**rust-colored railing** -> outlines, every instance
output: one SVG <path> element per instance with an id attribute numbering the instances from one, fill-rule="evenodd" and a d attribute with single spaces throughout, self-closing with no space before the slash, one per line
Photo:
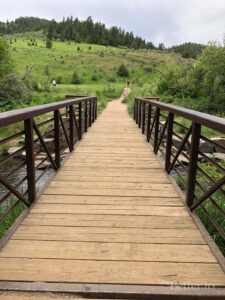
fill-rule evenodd
<path id="1" fill-rule="evenodd" d="M 35 201 L 38 190 L 40 186 L 40 179 L 44 176 L 59 169 L 64 158 L 70 152 L 72 152 L 77 141 L 81 140 L 83 133 L 87 131 L 97 117 L 97 98 L 92 96 L 66 95 L 67 100 L 39 106 L 0 113 L 0 128 L 9 132 L 8 136 L 0 141 L 0 145 L 1 149 L 10 145 L 16 145 L 21 144 L 11 154 L 0 156 L 0 204 L 1 208 L 0 225 L 6 220 L 22 202 L 28 207 Z"/>
<path id="2" fill-rule="evenodd" d="M 186 202 L 191 211 L 201 210 L 200 214 L 202 213 L 216 230 L 224 242 L 225 238 L 225 171 L 225 138 L 225 119 L 176 106 L 154 101 L 151 98 L 137 97 L 134 103 L 134 119 L 145 135 L 148 142 L 150 142 L 155 153 L 159 155 L 165 162 L 165 170 L 169 173 L 174 173 L 180 186 L 185 193 Z M 206 132 L 217 136 L 217 138 L 208 138 Z"/>

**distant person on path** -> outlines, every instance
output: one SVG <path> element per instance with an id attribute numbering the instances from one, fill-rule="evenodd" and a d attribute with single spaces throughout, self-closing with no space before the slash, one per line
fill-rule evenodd
<path id="1" fill-rule="evenodd" d="M 53 88 L 56 87 L 56 81 L 57 80 L 53 79 L 52 84 L 53 84 Z"/>
<path id="2" fill-rule="evenodd" d="M 128 88 L 130 83 L 130 82 L 128 80 L 127 85 Z"/>

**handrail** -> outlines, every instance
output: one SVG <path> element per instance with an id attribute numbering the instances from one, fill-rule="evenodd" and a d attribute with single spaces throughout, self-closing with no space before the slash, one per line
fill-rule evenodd
<path id="1" fill-rule="evenodd" d="M 40 180 L 51 169 L 53 173 L 59 169 L 63 160 L 68 152 L 72 152 L 76 143 L 81 140 L 83 135 L 97 118 L 97 98 L 94 96 L 80 96 L 76 99 L 69 99 L 63 101 L 0 113 L 0 128 L 10 125 L 15 124 L 14 129 L 14 133 L 0 140 L 0 146 L 8 145 L 13 140 L 13 146 L 18 139 L 23 137 L 21 146 L 6 157 L 0 157 L 0 167 L 9 172 L 4 175 L 0 174 L 0 183 L 3 187 L 1 188 L 0 199 L 1 210 L 0 213 L 0 225 L 10 217 L 10 214 L 21 209 L 21 203 L 29 207 L 36 199 L 36 195 Z M 11 160 L 15 162 L 7 169 L 4 165 Z M 67 95 L 67 97 L 77 98 L 77 95 Z M 14 160 L 18 155 L 22 158 L 19 161 Z M 34 117 L 43 116 L 37 121 Z M 23 154 L 25 162 L 21 164 Z M 23 175 L 18 174 L 21 170 Z M 33 136 L 35 132 L 37 137 Z M 21 124 L 23 127 L 21 131 Z"/>
<path id="2" fill-rule="evenodd" d="M 72 105 L 80 103 L 85 101 L 89 101 L 97 98 L 92 96 L 86 96 L 88 97 L 83 97 L 76 99 L 71 99 L 65 102 L 66 101 L 61 101 L 42 105 L 26 108 L 19 109 L 11 111 L 0 113 L 0 127 L 5 126 L 31 118 L 43 114 Z"/>
<path id="3" fill-rule="evenodd" d="M 144 97 L 137 97 L 136 100 L 140 100 L 141 101 L 152 105 L 159 108 L 188 119 L 194 122 L 200 123 L 202 125 L 207 127 L 211 127 L 213 129 L 217 131 L 225 132 L 225 119 L 215 116 L 207 114 L 192 110 L 184 108 L 169 104 L 166 104 L 161 102 L 157 102 L 149 100 Z"/>
<path id="4" fill-rule="evenodd" d="M 134 119 L 139 127 L 146 136 L 147 142 L 151 142 L 155 154 L 159 154 L 161 158 L 165 160 L 165 169 L 168 174 L 174 171 L 180 186 L 185 193 L 186 203 L 190 211 L 201 210 L 201 219 L 207 218 L 212 225 L 215 231 L 211 232 L 212 236 L 216 236 L 217 240 L 225 239 L 225 233 L 223 227 L 225 213 L 224 209 L 225 193 L 225 163 L 219 162 L 207 153 L 216 150 L 222 153 L 221 158 L 225 152 L 225 145 L 217 140 L 211 140 L 201 133 L 202 126 L 206 127 L 220 133 L 225 134 L 225 119 L 200 112 L 156 101 L 152 101 L 153 97 L 136 97 L 134 103 Z M 179 123 L 177 117 L 181 117 L 190 121 L 189 127 Z M 206 151 L 201 148 L 203 143 L 207 146 Z M 221 250 L 225 253 L 224 248 Z M 225 245 L 225 241 L 221 242 Z"/>

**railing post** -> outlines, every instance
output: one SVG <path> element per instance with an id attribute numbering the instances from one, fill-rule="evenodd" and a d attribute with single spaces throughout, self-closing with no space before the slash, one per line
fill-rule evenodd
<path id="1" fill-rule="evenodd" d="M 60 168 L 60 163 L 61 165 L 60 158 L 60 133 L 59 116 L 59 110 L 54 110 L 54 123 L 55 145 L 55 161 L 57 168 Z"/>
<path id="2" fill-rule="evenodd" d="M 95 100 L 95 119 L 97 119 L 97 97 Z"/>
<path id="3" fill-rule="evenodd" d="M 201 129 L 201 125 L 197 123 L 193 122 L 192 127 L 192 134 L 190 150 L 190 158 L 189 163 L 188 174 L 186 192 L 186 202 L 189 207 L 193 204 L 194 198 L 195 186 L 197 170 L 197 164 L 199 149 L 200 137 Z"/>
<path id="4" fill-rule="evenodd" d="M 173 113 L 169 113 L 168 116 L 168 123 L 167 132 L 166 149 L 165 166 L 165 170 L 168 171 L 170 165 L 171 159 L 172 141 L 173 129 L 174 115 Z"/>
<path id="5" fill-rule="evenodd" d="M 133 119 L 136 120 L 136 104 L 137 100 L 135 98 L 134 102 L 134 106 Z"/>
<path id="6" fill-rule="evenodd" d="M 79 129 L 80 141 L 82 138 L 82 104 L 80 101 L 79 106 Z"/>
<path id="7" fill-rule="evenodd" d="M 95 118 L 95 107 L 93 99 L 92 100 L 93 105 L 92 114 L 92 124 L 94 122 Z"/>
<path id="8" fill-rule="evenodd" d="M 155 115 L 156 113 L 155 118 L 155 125 L 154 140 L 154 151 L 156 154 L 157 150 L 158 142 L 159 126 L 160 110 L 157 106 L 156 110 Z"/>
<path id="9" fill-rule="evenodd" d="M 90 99 L 89 110 L 89 126 L 93 125 L 92 124 L 92 117 L 91 119 L 92 113 L 92 103 Z"/>
<path id="10" fill-rule="evenodd" d="M 146 111 L 146 103 L 143 103 L 142 119 L 142 134 L 146 133 L 145 132 L 145 119 L 146 115 L 145 117 Z"/>
<path id="11" fill-rule="evenodd" d="M 70 105 L 69 108 L 69 116 L 70 132 L 70 147 L 71 145 L 70 149 L 71 153 L 74 149 L 74 128 L 73 113 L 73 105 Z"/>
<path id="12" fill-rule="evenodd" d="M 139 101 L 139 111 L 138 124 L 139 129 L 141 126 L 141 107 L 142 103 L 143 102 Z"/>
<path id="13" fill-rule="evenodd" d="M 24 121 L 25 140 L 26 154 L 27 173 L 28 193 L 28 199 L 30 203 L 34 202 L 34 201 L 36 197 L 36 185 L 35 166 L 34 146 L 33 127 L 33 119 L 28 119 Z"/>
<path id="14" fill-rule="evenodd" d="M 85 101 L 85 132 L 87 132 L 88 122 L 87 109 L 88 109 L 87 105 L 87 101 Z"/>
<path id="15" fill-rule="evenodd" d="M 151 119 L 151 113 L 152 107 L 151 109 L 151 104 L 149 104 L 148 107 L 148 113 L 147 128 L 147 133 L 146 138 L 148 143 L 150 140 L 150 133 Z"/>
<path id="16" fill-rule="evenodd" d="M 139 120 L 138 121 L 139 117 L 139 100 L 136 100 L 136 124 L 138 124 Z"/>

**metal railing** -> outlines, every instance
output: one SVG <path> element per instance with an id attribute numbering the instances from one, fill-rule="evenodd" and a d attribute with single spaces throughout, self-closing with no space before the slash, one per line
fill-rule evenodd
<path id="1" fill-rule="evenodd" d="M 225 225 L 225 146 L 222 142 L 222 138 L 211 139 L 205 136 L 207 130 L 221 137 L 221 135 L 225 137 L 225 119 L 172 105 L 150 100 L 152 98 L 137 97 L 134 103 L 134 119 L 145 135 L 148 142 L 150 142 L 155 153 L 161 156 L 165 164 L 165 169 L 168 174 L 174 172 L 180 187 L 185 193 L 186 203 L 191 211 L 200 210 L 208 220 L 223 240 L 223 244 L 225 239 L 225 233 L 224 231 Z M 211 153 L 216 150 L 223 159 L 217 160 L 216 155 Z M 203 149 L 205 147 L 209 149 Z"/>
<path id="2" fill-rule="evenodd" d="M 51 170 L 57 171 L 60 167 L 63 160 L 68 153 L 73 151 L 75 143 L 82 139 L 83 133 L 87 131 L 97 117 L 97 97 L 91 96 L 67 95 L 67 100 L 39 106 L 0 113 L 0 125 L 1 131 L 4 127 L 10 135 L 0 140 L 0 147 L 7 145 L 18 143 L 18 139 L 21 138 L 20 143 L 20 147 L 15 151 L 7 156 L 3 155 L 0 159 L 0 169 L 4 171 L 4 175 L 0 174 L 0 207 L 1 205 L 0 226 L 16 208 L 22 202 L 27 208 L 35 201 L 40 179 Z M 9 164 L 13 159 L 13 164 Z M 9 202 L 10 196 L 12 201 Z M 13 135 L 9 133 L 13 131 Z"/>

